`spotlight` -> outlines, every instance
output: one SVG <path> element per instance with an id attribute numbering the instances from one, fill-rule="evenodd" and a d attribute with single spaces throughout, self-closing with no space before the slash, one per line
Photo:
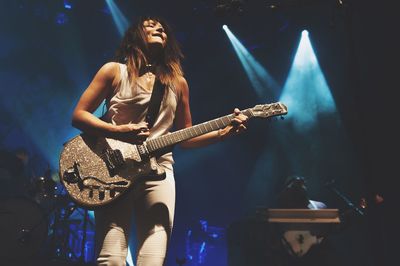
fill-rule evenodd
<path id="1" fill-rule="evenodd" d="M 64 0 L 64 8 L 67 9 L 72 9 L 72 3 L 71 5 L 70 1 L 66 0 Z"/>

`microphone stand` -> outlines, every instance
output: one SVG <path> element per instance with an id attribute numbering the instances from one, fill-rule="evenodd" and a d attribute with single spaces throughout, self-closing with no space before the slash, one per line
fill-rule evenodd
<path id="1" fill-rule="evenodd" d="M 340 198 L 345 202 L 350 209 L 354 211 L 358 214 L 362 216 L 364 216 L 364 211 L 362 210 L 351 202 L 346 196 L 335 187 L 333 186 L 334 182 L 335 181 L 332 181 L 325 185 L 329 188 Z"/>
<path id="2" fill-rule="evenodd" d="M 70 200 L 66 205 L 64 202 L 63 206 L 59 205 L 56 209 L 55 215 L 54 222 L 52 226 L 53 230 L 52 236 L 51 247 L 54 259 L 60 260 L 59 259 L 68 261 L 72 258 L 76 258 L 76 256 L 68 246 L 68 239 L 70 232 L 69 226 L 67 222 L 70 217 L 77 209 L 77 205 Z"/>

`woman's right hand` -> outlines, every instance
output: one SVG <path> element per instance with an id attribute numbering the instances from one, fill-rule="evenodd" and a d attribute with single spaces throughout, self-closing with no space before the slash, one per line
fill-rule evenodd
<path id="1" fill-rule="evenodd" d="M 147 122 L 141 122 L 137 124 L 130 123 L 132 124 L 128 124 L 118 125 L 117 124 L 115 132 L 116 130 L 115 138 L 119 140 L 133 144 L 142 144 L 147 138 L 150 134 L 150 133 Z"/>

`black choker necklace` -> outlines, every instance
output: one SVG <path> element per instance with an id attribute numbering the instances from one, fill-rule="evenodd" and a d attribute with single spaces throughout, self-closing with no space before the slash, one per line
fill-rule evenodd
<path id="1" fill-rule="evenodd" d="M 146 72 L 153 72 L 154 74 L 155 66 L 151 64 L 146 64 L 145 69 Z"/>

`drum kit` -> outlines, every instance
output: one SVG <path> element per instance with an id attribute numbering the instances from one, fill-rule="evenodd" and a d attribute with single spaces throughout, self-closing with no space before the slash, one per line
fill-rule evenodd
<path id="1" fill-rule="evenodd" d="M 1 261 L 19 262 L 35 260 L 39 258 L 56 259 L 66 261 L 83 261 L 89 257 L 81 247 L 89 244 L 82 240 L 82 224 L 85 236 L 91 233 L 89 225 L 93 225 L 85 211 L 80 210 L 76 204 L 72 202 L 63 189 L 57 174 L 52 174 L 50 168 L 46 169 L 43 175 L 33 178 L 28 182 L 23 181 L 18 172 L 6 165 L 0 163 L 0 182 L 6 184 L 0 192 L 0 257 Z M 24 188 L 22 189 L 14 189 L 13 184 Z M 11 177 L 18 181 L 12 182 Z M 4 157 L 0 153 L 0 160 Z"/>

